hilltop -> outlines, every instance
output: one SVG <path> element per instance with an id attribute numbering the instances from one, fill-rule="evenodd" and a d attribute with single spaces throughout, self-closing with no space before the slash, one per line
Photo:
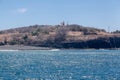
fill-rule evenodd
<path id="1" fill-rule="evenodd" d="M 62 48 L 76 48 L 80 49 L 89 48 L 93 48 L 97 49 L 102 48 L 120 48 L 120 33 L 115 32 L 113 33 L 109 33 L 107 32 L 103 29 L 99 29 L 91 27 L 85 27 L 80 25 L 74 24 L 68 25 L 70 24 L 65 25 L 64 23 L 60 25 L 36 25 L 23 27 L 19 28 L 11 29 L 0 31 L 0 44 L 1 46 L 6 45 L 23 45 L 28 46 L 45 47 Z"/>

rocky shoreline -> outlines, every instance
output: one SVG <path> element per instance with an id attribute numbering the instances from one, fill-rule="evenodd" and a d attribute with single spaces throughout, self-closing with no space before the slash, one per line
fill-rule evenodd
<path id="1" fill-rule="evenodd" d="M 0 46 L 0 50 L 52 50 L 56 49 L 67 50 L 120 50 L 120 48 L 102 48 L 98 49 L 92 48 L 86 48 L 82 49 L 74 48 L 56 48 L 42 47 L 29 46 L 19 45 L 7 45 L 3 46 Z"/>
<path id="2" fill-rule="evenodd" d="M 18 45 L 6 45 L 4 46 L 0 46 L 0 50 L 50 50 L 52 48 L 42 47 L 38 47 L 30 46 Z"/>

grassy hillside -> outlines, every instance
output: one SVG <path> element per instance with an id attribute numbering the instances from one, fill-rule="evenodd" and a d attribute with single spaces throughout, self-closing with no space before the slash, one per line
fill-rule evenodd
<path id="1" fill-rule="evenodd" d="M 48 47 L 65 48 L 107 48 L 120 47 L 120 34 L 118 33 L 109 33 L 102 29 L 98 29 L 90 27 L 86 27 L 74 24 L 70 25 L 66 25 L 62 24 L 63 25 L 54 25 L 56 26 L 50 25 L 36 25 L 24 27 L 12 29 L 1 31 L 0 32 L 0 45 L 15 45 L 17 44 L 22 45 L 35 46 Z M 97 46 L 95 45 L 98 44 Z"/>

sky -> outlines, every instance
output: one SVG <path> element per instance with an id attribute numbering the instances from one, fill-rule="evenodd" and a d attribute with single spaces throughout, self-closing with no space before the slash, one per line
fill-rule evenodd
<path id="1" fill-rule="evenodd" d="M 8 29 L 12 28 L 21 27 L 38 24 L 41 25 L 47 25 L 45 24 L 52 25 L 56 25 L 63 21 L 70 24 L 78 24 L 80 25 L 93 27 L 107 30 L 112 31 L 116 30 L 120 30 L 120 0 L 0 0 L 0 30 Z"/>

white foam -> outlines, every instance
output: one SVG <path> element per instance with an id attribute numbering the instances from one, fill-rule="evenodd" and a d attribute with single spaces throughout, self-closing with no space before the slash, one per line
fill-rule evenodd
<path id="1" fill-rule="evenodd" d="M 81 76 L 84 78 L 91 78 L 93 76 Z"/>
<path id="2" fill-rule="evenodd" d="M 52 50 L 48 50 L 51 51 L 60 51 L 60 49 L 50 49 Z"/>
<path id="3" fill-rule="evenodd" d="M 7 51 L 5 52 L 12 51 L 20 51 L 18 50 L 0 50 L 1 51 Z"/>

